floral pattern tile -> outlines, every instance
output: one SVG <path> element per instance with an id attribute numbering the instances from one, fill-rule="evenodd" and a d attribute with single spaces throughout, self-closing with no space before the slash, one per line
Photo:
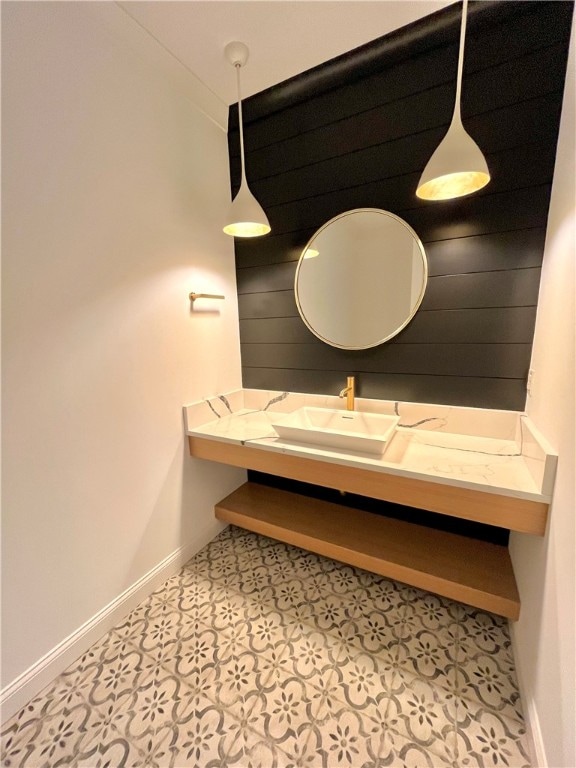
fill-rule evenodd
<path id="1" fill-rule="evenodd" d="M 461 676 L 460 692 L 462 697 L 512 719 L 522 721 L 523 717 L 519 693 L 515 679 L 513 663 L 504 653 L 504 660 L 490 655 L 480 654 L 473 659 L 459 666 L 459 672 Z"/>
<path id="2" fill-rule="evenodd" d="M 419 677 L 435 685 L 452 690 L 457 673 L 458 655 L 458 637 L 459 633 L 457 624 L 445 628 L 434 630 L 416 628 L 414 633 L 405 637 L 399 642 L 397 656 L 400 667 L 408 673 Z"/>
<path id="3" fill-rule="evenodd" d="M 119 735 L 117 738 L 108 738 L 105 742 L 97 737 L 91 742 L 80 756 L 71 763 L 77 768 L 112 768 L 112 766 L 124 766 L 142 764 L 142 754 L 135 746 Z"/>
<path id="4" fill-rule="evenodd" d="M 95 644 L 50 685 L 1 727 L 1 764 L 6 768 L 124 768 L 142 766 L 149 768 L 417 768 L 530 768 L 528 747 L 507 622 L 501 618 L 264 537 L 230 526 Z"/>
<path id="5" fill-rule="evenodd" d="M 404 737 L 392 731 L 385 733 L 381 747 L 381 756 L 378 766 L 402 766 L 402 768 L 459 768 L 458 764 L 452 759 L 445 759 L 437 752 L 430 752 L 420 744 Z"/>
<path id="6" fill-rule="evenodd" d="M 373 763 L 380 758 L 383 738 L 379 725 L 367 716 L 352 709 L 344 708 L 337 711 L 321 710 L 318 719 L 310 724 L 310 740 L 307 744 L 310 751 L 316 754 L 316 765 L 328 766 L 335 768 L 343 768 L 351 766 L 362 766 Z"/>
<path id="7" fill-rule="evenodd" d="M 329 679 L 337 677 L 335 669 L 337 661 L 343 653 L 342 645 L 338 640 L 308 625 L 302 623 L 297 626 L 288 644 L 289 654 L 289 666 L 290 674 L 316 687 L 322 687 Z"/>
<path id="8" fill-rule="evenodd" d="M 384 713 L 388 710 L 393 675 L 389 667 L 377 657 L 365 652 L 357 652 L 352 646 L 347 646 L 336 664 L 336 683 L 334 695 L 349 708 L 374 716 L 375 711 Z"/>
<path id="9" fill-rule="evenodd" d="M 170 756 L 170 761 L 167 765 L 185 768 L 207 764 L 212 759 L 216 759 L 226 736 L 238 730 L 237 722 L 227 711 L 221 709 L 205 697 L 200 695 L 183 707 L 178 714 L 178 720 L 172 725 L 171 737 L 168 749 Z"/>
<path id="10" fill-rule="evenodd" d="M 393 692 L 386 717 L 389 728 L 413 744 L 427 751 L 438 755 L 445 761 L 456 760 L 456 728 L 450 705 L 451 696 L 441 688 L 425 680 L 398 672 L 393 684 Z"/>
<path id="11" fill-rule="evenodd" d="M 296 678 L 284 678 L 277 681 L 271 689 L 256 697 L 251 712 L 251 726 L 267 740 L 273 742 L 284 750 L 292 753 L 296 752 L 298 744 L 302 739 L 302 734 L 307 731 L 310 722 L 316 719 L 322 706 L 321 699 L 317 694 L 317 690 Z"/>
<path id="12" fill-rule="evenodd" d="M 462 768 L 486 768 L 493 766 L 509 766 L 515 768 L 529 768 L 530 762 L 526 738 L 526 732 L 523 724 L 496 713 L 478 708 L 470 715 L 462 719 L 456 733 L 458 760 Z"/>

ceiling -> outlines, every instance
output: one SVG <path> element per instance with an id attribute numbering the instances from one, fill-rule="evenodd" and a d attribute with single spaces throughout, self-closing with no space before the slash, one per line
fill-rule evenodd
<path id="1" fill-rule="evenodd" d="M 224 58 L 224 47 L 229 41 L 238 40 L 248 44 L 251 57 L 242 72 L 242 97 L 247 97 L 279 83 L 297 74 L 401 27 L 450 4 L 451 0 L 146 0 L 119 2 L 120 7 L 165 49 L 198 78 L 226 105 L 236 102 L 236 81 L 231 67 Z"/>

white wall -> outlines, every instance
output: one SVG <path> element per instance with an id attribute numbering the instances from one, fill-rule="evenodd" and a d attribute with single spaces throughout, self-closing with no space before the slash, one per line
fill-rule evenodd
<path id="1" fill-rule="evenodd" d="M 183 439 L 182 404 L 241 386 L 233 243 L 220 230 L 229 192 L 226 134 L 185 96 L 181 82 L 173 83 L 99 21 L 90 3 L 2 3 L 3 61 L 3 515 L 2 532 L 3 686 L 10 683 L 172 553 L 192 554 L 221 529 L 213 517 L 213 503 L 243 482 L 243 471 L 190 459 Z M 226 294 L 226 300 L 191 313 L 188 293 L 192 290 Z"/>
<path id="2" fill-rule="evenodd" d="M 576 506 L 575 481 L 576 380 L 575 375 L 575 272 L 576 250 L 575 225 L 575 124 L 574 37 L 573 33 L 548 226 L 532 361 L 533 377 L 532 393 L 528 400 L 527 409 L 530 416 L 559 453 L 558 472 L 548 531 L 544 540 L 512 533 L 510 547 L 522 601 L 521 617 L 514 629 L 516 661 L 523 686 L 529 715 L 535 727 L 540 766 L 547 765 L 551 768 L 574 768 L 576 761 L 574 735 L 576 718 L 575 633 L 576 612 L 575 577 L 576 548 L 575 525 Z"/>

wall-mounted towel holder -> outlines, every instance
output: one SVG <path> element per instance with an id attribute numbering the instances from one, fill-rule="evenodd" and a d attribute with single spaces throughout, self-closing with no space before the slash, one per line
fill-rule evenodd
<path id="1" fill-rule="evenodd" d="M 225 295 L 221 295 L 202 293 L 198 293 L 192 292 L 189 294 L 189 298 L 193 303 L 197 299 L 203 298 L 208 299 L 214 299 L 221 300 L 225 299 Z"/>

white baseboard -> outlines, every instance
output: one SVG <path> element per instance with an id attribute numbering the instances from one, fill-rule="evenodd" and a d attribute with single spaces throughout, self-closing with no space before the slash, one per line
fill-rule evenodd
<path id="1" fill-rule="evenodd" d="M 214 535 L 214 530 L 205 534 L 205 539 L 180 547 L 164 559 L 121 594 L 46 654 L 0 691 L 0 702 L 1 722 L 8 720 L 107 632 L 165 581 L 180 570 L 183 565 L 211 540 Z"/>
<path id="2" fill-rule="evenodd" d="M 521 668 L 518 663 L 519 656 L 516 643 L 514 624 L 510 622 L 510 633 L 512 644 L 512 648 L 516 665 L 516 671 L 523 709 L 528 738 L 531 762 L 533 768 L 548 768 L 548 763 L 541 731 L 537 709 L 533 698 L 531 694 L 527 689 Z"/>
<path id="3" fill-rule="evenodd" d="M 533 768 L 548 768 L 548 762 L 545 753 L 544 745 L 537 712 L 534 701 L 531 697 L 524 698 L 525 710 L 525 716 L 528 735 L 531 741 L 532 752 L 531 755 Z"/>

